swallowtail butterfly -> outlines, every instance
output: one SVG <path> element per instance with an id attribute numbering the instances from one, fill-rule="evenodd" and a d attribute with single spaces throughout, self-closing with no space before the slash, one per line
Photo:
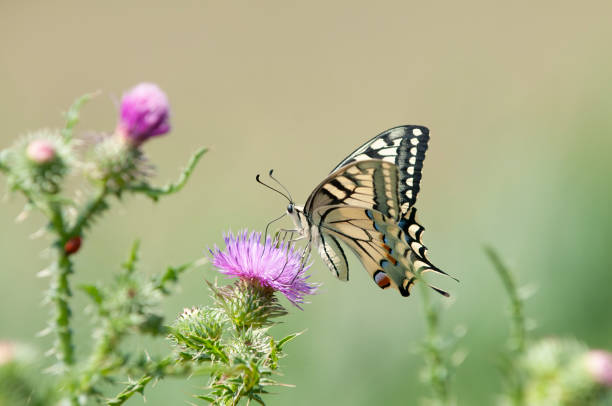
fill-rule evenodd
<path id="1" fill-rule="evenodd" d="M 383 289 L 396 288 L 402 296 L 409 296 L 411 288 L 421 273 L 429 271 L 447 275 L 428 260 L 426 248 L 421 240 L 424 227 L 417 222 L 415 204 L 419 188 L 422 167 L 429 138 L 429 130 L 424 126 L 404 125 L 384 131 L 358 148 L 333 169 L 329 176 L 322 181 L 309 196 L 304 206 L 296 206 L 290 197 L 287 211 L 294 223 L 298 234 L 309 241 L 308 247 L 317 249 L 326 264 L 339 279 L 346 281 L 349 277 L 348 263 L 340 241 L 354 252 L 377 285 Z M 447 296 L 447 292 L 432 286 L 435 291 Z"/>

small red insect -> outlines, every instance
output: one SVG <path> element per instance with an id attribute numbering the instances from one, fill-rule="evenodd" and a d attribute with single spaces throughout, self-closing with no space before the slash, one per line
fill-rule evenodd
<path id="1" fill-rule="evenodd" d="M 71 255 L 77 252 L 80 248 L 82 241 L 81 237 L 80 236 L 76 236 L 71 238 L 64 244 L 64 251 L 67 255 Z"/>

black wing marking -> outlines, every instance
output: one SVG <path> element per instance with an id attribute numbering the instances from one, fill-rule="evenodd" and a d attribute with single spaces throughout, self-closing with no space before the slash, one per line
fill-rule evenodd
<path id="1" fill-rule="evenodd" d="M 412 254 L 412 261 L 416 268 L 422 272 L 426 272 L 430 271 L 446 275 L 456 280 L 458 280 L 432 264 L 428 257 L 428 251 L 422 240 L 422 235 L 425 229 L 422 225 L 417 222 L 416 215 L 417 209 L 413 206 L 402 218 L 398 223 L 398 225 L 403 231 L 405 240 L 411 248 Z"/>
<path id="2" fill-rule="evenodd" d="M 398 190 L 402 213 L 406 213 L 414 204 L 420 189 L 420 182 L 422 175 L 422 170 L 429 139 L 429 131 L 426 127 L 413 125 L 405 125 L 390 129 L 376 136 L 358 148 L 333 169 L 332 173 L 355 161 L 375 159 L 386 161 L 398 165 L 399 177 Z"/>
<path id="3" fill-rule="evenodd" d="M 312 193 L 305 204 L 304 211 L 309 217 L 318 207 L 333 205 L 342 205 L 374 209 L 392 218 L 400 220 L 400 204 L 397 192 L 398 188 L 398 171 L 395 164 L 379 160 L 363 160 L 346 165 L 326 178 Z"/>
<path id="4" fill-rule="evenodd" d="M 375 210 L 356 207 L 338 206 L 326 206 L 316 209 L 313 218 L 319 229 L 320 234 L 327 239 L 334 237 L 345 243 L 357 256 L 365 268 L 378 286 L 384 289 L 390 287 L 398 290 L 402 296 L 409 296 L 411 288 L 417 280 L 415 273 L 425 271 L 427 267 L 413 252 L 403 231 L 394 220 Z M 437 288 L 431 288 L 446 296 L 449 294 Z"/>
<path id="5" fill-rule="evenodd" d="M 334 274 L 337 278 L 344 281 L 348 281 L 349 277 L 347 260 L 343 250 L 337 240 L 333 236 L 328 234 L 324 235 L 320 232 L 320 237 L 321 241 L 319 247 L 319 253 L 328 267 Z"/>

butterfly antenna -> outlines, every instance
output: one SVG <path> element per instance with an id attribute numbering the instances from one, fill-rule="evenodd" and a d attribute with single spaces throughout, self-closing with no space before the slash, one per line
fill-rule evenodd
<path id="1" fill-rule="evenodd" d="M 273 170 L 272 168 L 269 172 L 269 177 L 274 180 L 277 184 L 281 186 L 282 189 L 286 192 L 290 199 L 290 203 L 294 202 L 293 201 L 293 199 L 290 193 L 286 187 L 273 176 Z"/>
<path id="2" fill-rule="evenodd" d="M 284 197 L 291 203 L 293 202 L 291 198 L 277 189 L 274 188 L 266 184 L 260 180 L 260 176 L 258 173 L 256 176 L 256 181 L 266 187 L 278 193 Z"/>

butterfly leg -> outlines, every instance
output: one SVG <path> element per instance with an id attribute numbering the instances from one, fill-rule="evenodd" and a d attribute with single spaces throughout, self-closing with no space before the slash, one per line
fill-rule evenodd
<path id="1" fill-rule="evenodd" d="M 281 277 L 288 264 L 289 258 L 289 254 L 292 244 L 293 236 L 295 232 L 291 230 L 279 230 L 277 233 L 277 246 L 286 249 L 286 255 L 285 262 L 279 274 L 273 279 L 276 280 Z M 281 234 L 282 232 L 282 238 L 278 238 Z"/>
<path id="2" fill-rule="evenodd" d="M 293 279 L 291 283 L 293 283 L 297 277 L 301 274 L 302 271 L 305 267 L 307 262 L 310 257 L 312 249 L 312 244 L 310 241 L 305 248 L 302 254 L 302 258 L 300 264 L 300 270 L 295 274 Z"/>

